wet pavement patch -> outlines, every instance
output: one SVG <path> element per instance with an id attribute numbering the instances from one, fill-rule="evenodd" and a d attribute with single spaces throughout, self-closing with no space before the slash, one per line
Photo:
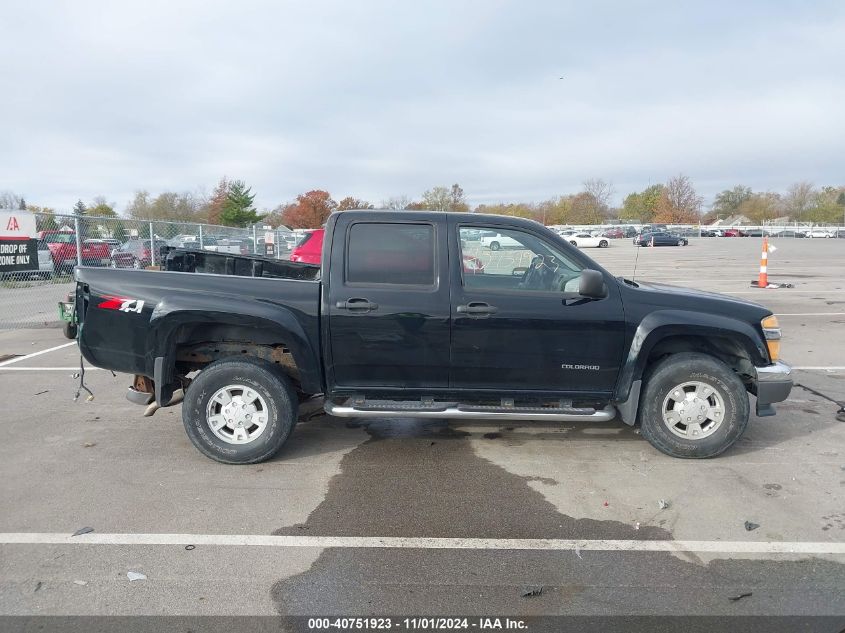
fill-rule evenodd
<path id="1" fill-rule="evenodd" d="M 751 590 L 774 583 L 783 590 L 769 588 L 767 600 L 741 601 L 757 608 L 794 607 L 782 594 L 813 579 L 824 586 L 814 589 L 813 599 L 828 610 L 834 603 L 845 609 L 845 601 L 838 589 L 845 580 L 844 566 L 820 560 L 788 562 L 719 559 L 706 565 L 684 561 L 666 552 L 638 552 L 418 549 L 410 548 L 330 548 L 324 549 L 308 571 L 276 581 L 269 593 L 280 615 L 459 614 L 521 613 L 526 615 L 567 612 L 607 613 L 608 603 L 631 612 L 677 613 L 677 587 L 696 587 L 680 611 L 716 612 L 729 602 L 725 597 Z M 566 486 L 567 482 L 517 476 L 475 454 L 467 438 L 481 439 L 483 434 L 454 429 L 442 421 L 383 419 L 361 425 L 371 438 L 344 456 L 339 473 L 331 479 L 325 499 L 302 524 L 279 529 L 273 534 L 288 535 L 515 538 L 520 539 L 671 539 L 671 533 L 659 527 L 571 517 L 561 513 L 529 484 L 533 482 Z M 543 588 L 528 601 L 522 595 L 524 588 Z"/>

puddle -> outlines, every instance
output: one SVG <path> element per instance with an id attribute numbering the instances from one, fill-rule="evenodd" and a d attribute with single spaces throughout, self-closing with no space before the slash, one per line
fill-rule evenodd
<path id="1" fill-rule="evenodd" d="M 395 548 L 327 548 L 307 571 L 275 582 L 269 592 L 279 615 L 313 615 L 428 614 L 553 613 L 568 605 L 583 612 L 602 611 L 609 596 L 633 610 L 642 609 L 645 595 L 662 606 L 675 604 L 675 586 L 706 587 L 696 608 L 711 600 L 722 607 L 730 590 L 771 581 L 784 588 L 805 585 L 819 573 L 830 580 L 832 589 L 845 583 L 845 566 L 825 561 L 714 560 L 706 565 L 684 561 L 669 553 L 626 552 L 493 550 L 450 550 Z M 386 418 L 361 425 L 371 438 L 343 456 L 339 474 L 331 478 L 325 498 L 304 523 L 276 530 L 274 534 L 345 536 L 460 537 L 531 539 L 553 538 L 576 539 L 668 540 L 672 533 L 658 526 L 628 524 L 611 520 L 579 519 L 563 514 L 530 484 L 567 486 L 569 482 L 517 476 L 475 454 L 467 437 L 482 438 L 483 432 L 473 433 L 453 429 L 444 422 Z M 526 585 L 544 586 L 543 593 L 526 602 L 519 590 Z M 606 595 L 606 587 L 649 586 L 649 593 L 620 591 Z M 837 593 L 817 597 L 823 604 L 845 606 L 845 599 Z M 777 606 L 777 590 L 768 598 Z"/>

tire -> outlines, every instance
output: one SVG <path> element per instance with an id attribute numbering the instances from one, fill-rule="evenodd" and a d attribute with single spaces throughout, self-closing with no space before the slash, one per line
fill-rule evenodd
<path id="1" fill-rule="evenodd" d="M 577 242 L 575 241 L 570 241 L 569 243 L 573 246 L 577 247 Z"/>
<path id="2" fill-rule="evenodd" d="M 77 337 L 77 333 L 78 329 L 77 325 L 68 322 L 64 322 L 62 326 L 62 330 L 64 335 L 67 339 L 75 340 Z"/>
<path id="3" fill-rule="evenodd" d="M 258 359 L 222 359 L 210 364 L 193 380 L 186 392 L 183 405 L 183 423 L 189 438 L 196 448 L 207 457 L 224 464 L 255 464 L 271 458 L 286 442 L 297 420 L 298 401 L 295 391 L 286 375 L 274 365 Z M 218 396 L 225 391 L 231 399 L 229 403 L 237 405 L 247 391 L 254 392 L 257 396 L 248 404 L 243 404 L 248 414 L 236 407 L 235 411 L 225 408 L 224 398 Z M 209 420 L 209 412 L 213 415 L 225 423 L 215 432 Z M 240 428 L 238 424 L 230 425 L 233 419 L 252 426 Z M 225 422 L 227 413 L 234 416 Z M 231 394 L 236 393 L 242 388 L 240 396 Z M 250 420 L 247 415 L 256 415 Z"/>
<path id="4" fill-rule="evenodd" d="M 138 259 L 133 259 L 132 264 L 132 268 L 137 270 L 142 268 L 141 263 Z"/>
<path id="5" fill-rule="evenodd" d="M 656 449 L 670 456 L 681 458 L 707 458 L 719 455 L 735 443 L 742 435 L 748 424 L 750 406 L 744 385 L 737 375 L 723 362 L 709 355 L 698 353 L 677 353 L 669 356 L 655 364 L 648 372 L 638 414 L 641 433 Z M 675 413 L 680 401 L 686 407 L 695 407 L 696 419 L 690 425 L 685 425 L 684 415 Z M 680 400 L 673 400 L 680 391 L 686 393 L 695 388 L 698 401 L 683 394 Z M 677 417 L 677 422 L 671 426 L 672 417 Z M 693 438 L 700 433 L 701 437 Z M 721 408 L 721 414 L 716 413 Z"/>
<path id="6" fill-rule="evenodd" d="M 599 248 L 607 248 L 609 245 L 609 243 L 605 240 L 601 240 L 599 243 Z"/>
<path id="7" fill-rule="evenodd" d="M 491 251 L 496 251 L 500 250 L 501 247 L 499 243 L 494 241 L 490 243 L 489 247 Z"/>

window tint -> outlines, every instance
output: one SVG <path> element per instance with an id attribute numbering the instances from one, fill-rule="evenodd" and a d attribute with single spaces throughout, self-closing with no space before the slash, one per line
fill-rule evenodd
<path id="1" fill-rule="evenodd" d="M 477 227 L 459 227 L 462 263 L 463 283 L 466 288 L 478 289 L 524 291 L 572 292 L 577 291 L 581 266 L 565 255 L 559 247 L 550 242 L 520 230 L 505 229 L 494 231 L 483 229 L 479 232 Z"/>
<path id="2" fill-rule="evenodd" d="M 353 283 L 373 283 L 433 286 L 435 282 L 434 230 L 433 225 L 423 224 L 373 223 L 357 223 L 350 228 L 347 253 L 346 281 Z"/>

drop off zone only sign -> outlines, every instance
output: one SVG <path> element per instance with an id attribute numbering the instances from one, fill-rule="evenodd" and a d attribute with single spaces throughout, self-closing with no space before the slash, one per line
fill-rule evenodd
<path id="1" fill-rule="evenodd" d="M 35 216 L 27 211 L 2 210 L 0 214 L 0 273 L 37 270 L 39 266 L 38 261 Z"/>

